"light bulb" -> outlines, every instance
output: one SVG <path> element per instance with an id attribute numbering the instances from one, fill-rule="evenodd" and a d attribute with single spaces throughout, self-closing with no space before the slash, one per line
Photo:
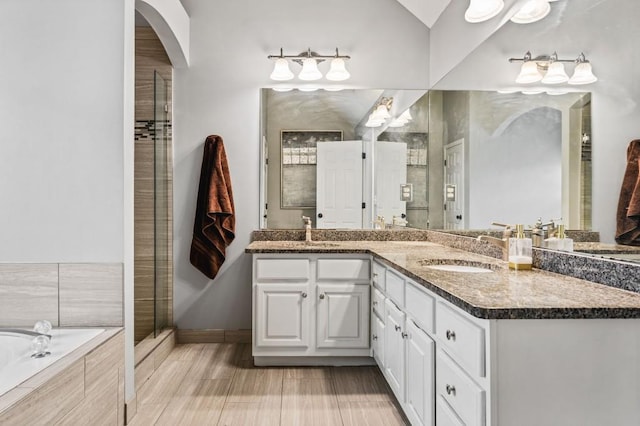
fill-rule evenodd
<path id="1" fill-rule="evenodd" d="M 589 84 L 597 81 L 597 77 L 593 74 L 591 64 L 587 61 L 578 63 L 571 78 L 568 81 L 568 83 L 574 85 Z"/>
<path id="2" fill-rule="evenodd" d="M 466 21 L 472 23 L 479 23 L 491 19 L 501 12 L 504 7 L 504 0 L 470 0 L 470 4 L 466 11 L 464 16 Z"/>
<path id="3" fill-rule="evenodd" d="M 537 63 L 534 61 L 527 61 L 522 64 L 521 70 L 515 81 L 519 84 L 525 84 L 537 82 L 543 78 L 542 74 L 538 71 L 537 67 Z"/>
<path id="4" fill-rule="evenodd" d="M 283 58 L 278 58 L 275 63 L 274 68 L 270 76 L 271 79 L 277 81 L 285 81 L 293 79 L 294 75 L 289 68 L 288 61 Z"/>
<path id="5" fill-rule="evenodd" d="M 301 71 L 298 76 L 299 80 L 309 81 L 313 81 L 322 78 L 322 75 L 318 68 L 317 61 L 312 58 L 304 58 L 303 61 L 303 66 Z"/>
<path id="6" fill-rule="evenodd" d="M 541 82 L 545 84 L 558 84 L 566 82 L 570 79 L 569 78 L 565 71 L 564 65 L 560 62 L 552 62 L 549 66 L 548 70 L 544 77 L 542 78 Z"/>
<path id="7" fill-rule="evenodd" d="M 526 24 L 535 22 L 542 19 L 548 15 L 550 11 L 550 3 L 546 0 L 528 0 L 522 7 L 511 19 L 512 22 L 520 24 Z"/>
<path id="8" fill-rule="evenodd" d="M 334 58 L 331 62 L 331 66 L 329 72 L 327 73 L 326 78 L 331 81 L 342 81 L 346 80 L 350 77 L 350 73 L 346 70 L 345 63 L 344 59 L 340 58 Z"/>

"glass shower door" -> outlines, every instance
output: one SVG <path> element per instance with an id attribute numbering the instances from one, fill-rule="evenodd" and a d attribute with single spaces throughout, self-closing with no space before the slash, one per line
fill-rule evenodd
<path id="1" fill-rule="evenodd" d="M 169 298 L 170 272 L 170 234 L 171 220 L 169 214 L 169 197 L 170 193 L 169 178 L 170 167 L 169 158 L 169 142 L 168 85 L 156 70 L 154 74 L 154 246 L 155 250 L 154 263 L 154 304 L 154 335 L 157 336 L 162 330 L 168 326 Z"/>

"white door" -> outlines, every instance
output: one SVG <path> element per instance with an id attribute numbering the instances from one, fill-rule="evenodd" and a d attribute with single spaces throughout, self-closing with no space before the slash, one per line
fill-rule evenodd
<path id="1" fill-rule="evenodd" d="M 256 346 L 294 347 L 309 347 L 309 311 L 311 302 L 307 294 L 308 284 L 283 284 L 273 283 L 265 284 L 257 283 L 256 288 L 256 315 L 257 333 Z"/>
<path id="2" fill-rule="evenodd" d="M 445 229 L 464 229 L 466 221 L 466 213 L 464 210 L 465 201 L 464 174 L 464 140 L 460 139 L 445 146 L 445 170 L 444 174 L 445 178 L 444 198 L 445 214 L 445 221 L 444 225 Z"/>
<path id="3" fill-rule="evenodd" d="M 362 141 L 340 141 L 336 142 L 317 142 L 317 181 L 316 198 L 317 228 L 347 228 L 358 229 L 362 228 L 363 216 L 362 202 L 363 198 L 362 175 L 363 171 L 362 146 Z"/>
<path id="4" fill-rule="evenodd" d="M 370 310 L 369 297 L 370 284 L 317 284 L 317 328 L 316 347 L 321 348 L 369 348 L 369 314 Z"/>
<path id="5" fill-rule="evenodd" d="M 434 388 L 435 384 L 434 369 L 434 341 L 411 321 L 407 320 L 406 371 L 407 384 L 406 391 L 407 416 L 413 425 L 434 426 Z"/>
<path id="6" fill-rule="evenodd" d="M 401 189 L 400 185 L 407 183 L 407 143 L 387 142 L 376 141 L 375 146 L 375 215 L 384 217 L 386 223 L 391 223 L 394 216 L 406 218 L 406 202 L 401 200 Z"/>
<path id="7" fill-rule="evenodd" d="M 386 299 L 385 304 L 385 336 L 384 341 L 385 375 L 389 384 L 400 403 L 404 403 L 405 352 L 403 330 L 405 314 L 401 311 L 390 301 Z"/>

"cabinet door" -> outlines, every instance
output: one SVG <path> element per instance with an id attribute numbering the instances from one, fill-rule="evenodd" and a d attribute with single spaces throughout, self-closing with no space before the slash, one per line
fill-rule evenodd
<path id="1" fill-rule="evenodd" d="M 369 348 L 369 319 L 370 311 L 369 292 L 370 288 L 369 284 L 317 284 L 317 328 L 316 347 L 321 348 Z"/>
<path id="2" fill-rule="evenodd" d="M 434 371 L 435 367 L 434 360 L 434 341 L 411 321 L 407 319 L 406 358 L 406 407 L 407 415 L 413 425 L 424 425 L 432 426 L 434 422 L 434 392 L 435 382 Z"/>
<path id="3" fill-rule="evenodd" d="M 385 326 L 384 322 L 375 314 L 372 317 L 371 325 L 372 327 L 372 334 L 371 338 L 372 340 L 373 356 L 381 370 L 383 370 L 385 365 L 384 356 L 384 348 Z"/>
<path id="4" fill-rule="evenodd" d="M 257 283 L 256 288 L 256 319 L 257 335 L 256 346 L 309 347 L 309 311 L 311 302 L 308 297 L 308 284 L 283 284 L 271 283 L 267 284 Z"/>
<path id="5" fill-rule="evenodd" d="M 385 367 L 384 371 L 388 382 L 398 400 L 402 403 L 404 402 L 405 352 L 405 348 L 403 335 L 404 331 L 405 314 L 396 307 L 390 300 L 385 300 L 385 334 L 384 345 Z"/>

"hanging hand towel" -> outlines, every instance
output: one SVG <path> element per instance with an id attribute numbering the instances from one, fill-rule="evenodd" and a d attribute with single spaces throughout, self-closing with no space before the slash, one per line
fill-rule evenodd
<path id="1" fill-rule="evenodd" d="M 235 236 L 235 226 L 234 205 L 230 175 L 222 138 L 216 135 L 206 137 L 197 198 L 197 202 L 193 235 L 190 254 L 190 263 L 212 280 L 216 275 L 225 259 L 226 247 L 231 244 Z"/>
<path id="2" fill-rule="evenodd" d="M 639 171 L 640 167 L 640 140 L 633 140 L 629 145 L 627 152 L 627 165 L 621 189 L 617 213 L 616 243 L 628 245 L 640 245 L 640 175 Z"/>

